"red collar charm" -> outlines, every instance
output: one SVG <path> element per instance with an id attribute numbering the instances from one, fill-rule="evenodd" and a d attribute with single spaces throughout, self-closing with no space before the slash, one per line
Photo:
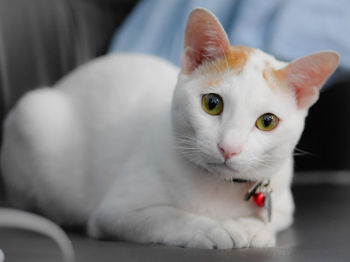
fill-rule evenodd
<path id="1" fill-rule="evenodd" d="M 260 207 L 265 207 L 265 195 L 261 192 L 257 193 L 256 192 L 253 196 L 253 199 L 256 205 Z"/>
<path id="2" fill-rule="evenodd" d="M 271 207 L 272 203 L 271 202 L 271 198 L 270 194 L 272 193 L 272 189 L 269 187 L 270 183 L 269 179 L 264 181 L 256 182 L 252 187 L 246 194 L 245 199 L 247 202 L 252 196 L 256 205 L 260 207 L 264 207 L 266 209 L 267 213 L 267 219 L 269 223 L 271 220 L 271 211 L 272 213 Z"/>

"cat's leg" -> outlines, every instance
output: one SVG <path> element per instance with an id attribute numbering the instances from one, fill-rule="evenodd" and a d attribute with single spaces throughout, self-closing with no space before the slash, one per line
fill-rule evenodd
<path id="1" fill-rule="evenodd" d="M 215 248 L 222 249 L 228 249 L 232 248 L 234 243 L 229 234 L 218 222 L 209 218 L 200 216 L 186 212 L 175 207 L 158 205 L 160 206 L 147 207 L 137 210 L 125 211 L 127 210 L 105 210 L 101 209 L 96 212 L 90 220 L 88 226 L 88 232 L 90 236 L 100 238 L 109 237 L 122 239 L 142 243 L 158 243 L 177 246 L 211 249 Z"/>
<path id="2" fill-rule="evenodd" d="M 292 193 L 290 187 L 289 187 L 279 193 L 278 197 L 273 198 L 274 203 L 273 204 L 273 209 L 270 226 L 273 231 L 278 232 L 283 230 L 289 227 L 293 222 L 293 216 L 295 207 L 293 198 Z"/>
<path id="3" fill-rule="evenodd" d="M 103 199 L 93 213 L 88 222 L 88 234 L 93 237 L 100 238 L 116 238 L 143 243 L 160 243 L 170 245 L 201 248 L 209 248 L 227 249 L 233 247 L 233 242 L 228 233 L 223 228 L 219 222 L 207 217 L 197 215 L 176 207 L 172 203 L 171 191 L 167 186 L 177 187 L 174 183 L 164 182 L 164 175 L 159 174 L 148 162 L 140 169 L 140 163 L 137 159 L 130 161 L 129 170 L 126 166 L 118 175 Z"/>
<path id="4" fill-rule="evenodd" d="M 275 245 L 276 241 L 276 233 L 273 222 L 270 224 L 258 217 L 244 217 L 236 219 L 231 219 L 223 221 L 217 221 L 210 218 L 192 214 L 176 208 L 168 206 L 159 205 L 135 210 L 126 210 L 105 206 L 96 211 L 90 220 L 88 226 L 89 236 L 100 238 L 106 237 L 119 238 L 144 243 L 161 243 L 171 245 L 202 248 L 217 248 L 221 249 L 228 248 L 257 247 L 270 247 Z M 278 217 L 278 219 L 283 219 L 283 217 Z M 277 219 L 276 215 L 273 219 Z"/>

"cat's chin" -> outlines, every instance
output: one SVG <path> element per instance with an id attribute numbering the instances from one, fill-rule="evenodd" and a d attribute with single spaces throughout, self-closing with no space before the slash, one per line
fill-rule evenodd
<path id="1" fill-rule="evenodd" d="M 256 182 L 258 179 L 254 176 L 250 175 L 246 172 L 243 172 L 239 170 L 227 165 L 223 163 L 209 163 L 211 164 L 207 164 L 206 168 L 209 173 L 219 179 L 221 179 L 226 182 L 237 183 L 243 183 Z"/>

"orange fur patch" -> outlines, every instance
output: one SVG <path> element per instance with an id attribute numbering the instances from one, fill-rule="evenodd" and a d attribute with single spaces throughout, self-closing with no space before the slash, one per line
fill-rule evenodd
<path id="1" fill-rule="evenodd" d="M 238 70 L 239 73 L 243 68 L 247 61 L 250 55 L 250 54 L 254 49 L 248 47 L 238 46 L 231 46 L 228 52 L 226 52 L 224 56 L 206 63 L 203 67 L 200 68 L 201 73 L 207 74 L 210 73 L 222 73 L 229 70 Z"/>
<path id="2" fill-rule="evenodd" d="M 266 67 L 262 72 L 263 77 L 266 81 L 268 85 L 273 91 L 277 92 L 277 91 L 281 92 L 286 92 L 290 89 L 287 88 L 286 78 L 286 74 L 284 70 L 276 70 L 271 67 L 269 62 L 266 62 Z"/>

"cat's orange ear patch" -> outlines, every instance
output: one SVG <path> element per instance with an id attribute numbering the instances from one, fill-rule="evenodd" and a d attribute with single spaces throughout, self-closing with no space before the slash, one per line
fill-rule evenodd
<path id="1" fill-rule="evenodd" d="M 275 75 L 281 80 L 283 78 L 288 87 L 293 88 L 296 96 L 298 107 L 301 109 L 308 108 L 318 100 L 319 91 L 323 85 L 335 70 L 339 63 L 339 57 L 338 53 L 331 51 L 323 51 L 308 55 L 291 62 L 285 67 L 279 70 L 275 71 Z"/>
<path id="2" fill-rule="evenodd" d="M 183 73 L 188 74 L 192 73 L 195 69 L 206 61 L 211 61 L 225 56 L 225 54 L 230 50 L 230 44 L 227 36 L 223 28 L 217 18 L 208 10 L 201 8 L 195 8 L 189 16 L 185 34 L 184 52 L 182 58 L 182 69 Z"/>

